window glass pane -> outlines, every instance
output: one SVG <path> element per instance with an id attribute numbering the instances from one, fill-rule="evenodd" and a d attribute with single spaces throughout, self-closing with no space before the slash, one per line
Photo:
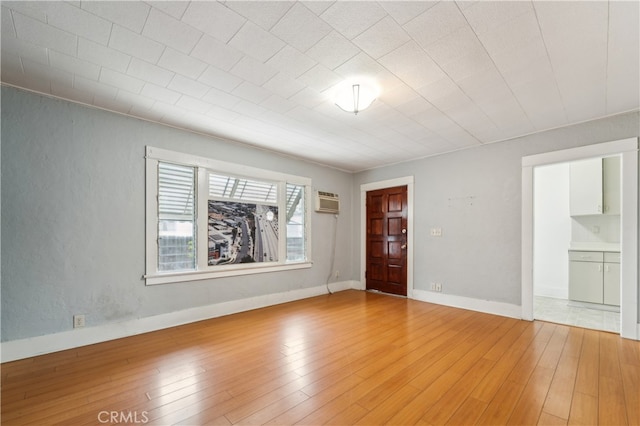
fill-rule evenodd
<path id="1" fill-rule="evenodd" d="M 278 253 L 278 208 L 274 206 L 253 203 L 230 201 L 208 200 L 208 265 L 213 266 L 218 265 L 261 262 L 277 262 L 279 258 Z"/>
<path id="2" fill-rule="evenodd" d="M 262 181 L 257 181 L 210 173 L 209 176 L 209 194 L 211 198 L 226 199 L 261 202 L 271 204 L 277 204 L 277 183 Z"/>
<path id="3" fill-rule="evenodd" d="M 304 186 L 300 186 L 287 183 L 287 199 L 286 203 L 287 213 L 287 261 L 302 261 L 306 260 L 305 245 L 305 201 Z"/>
<path id="4" fill-rule="evenodd" d="M 195 188 L 195 168 L 160 162 L 158 166 L 158 270 L 163 272 L 185 270 L 195 270 L 196 266 L 195 243 L 195 212 L 194 208 Z"/>

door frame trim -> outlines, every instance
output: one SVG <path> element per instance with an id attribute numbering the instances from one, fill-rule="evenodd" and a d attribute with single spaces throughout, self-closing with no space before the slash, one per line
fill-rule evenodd
<path id="1" fill-rule="evenodd" d="M 366 192 L 374 190 L 383 189 L 407 185 L 407 225 L 408 229 L 407 254 L 407 298 L 414 299 L 413 270 L 414 263 L 413 258 L 414 225 L 413 221 L 414 185 L 414 175 L 381 181 L 368 183 L 360 185 L 360 221 L 361 225 L 360 230 L 360 241 L 360 290 L 366 290 L 366 280 L 365 276 L 366 264 Z"/>
<path id="2" fill-rule="evenodd" d="M 638 145 L 639 137 L 630 138 L 522 157 L 522 222 L 521 235 L 522 247 L 521 270 L 522 288 L 521 292 L 522 318 L 526 320 L 534 320 L 533 305 L 533 226 L 534 183 L 533 176 L 535 167 L 545 165 L 611 155 L 620 155 L 622 167 L 621 184 L 622 197 L 621 216 L 621 329 L 620 336 L 636 340 L 640 340 L 640 326 L 638 322 Z"/>

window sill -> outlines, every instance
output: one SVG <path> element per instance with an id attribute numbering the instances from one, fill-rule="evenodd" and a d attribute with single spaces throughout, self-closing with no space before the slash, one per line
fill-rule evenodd
<path id="1" fill-rule="evenodd" d="M 146 285 L 155 285 L 212 279 L 227 277 L 283 271 L 290 270 L 312 268 L 312 262 L 309 261 L 305 262 L 300 262 L 285 264 L 281 264 L 266 266 L 248 266 L 241 268 L 230 268 L 222 270 L 192 271 L 186 272 L 168 273 L 142 276 L 146 281 Z"/>

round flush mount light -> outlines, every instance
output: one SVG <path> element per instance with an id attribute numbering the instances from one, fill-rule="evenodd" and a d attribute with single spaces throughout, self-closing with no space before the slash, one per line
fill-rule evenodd
<path id="1" fill-rule="evenodd" d="M 336 87 L 334 98 L 335 104 L 344 111 L 356 114 L 361 111 L 369 107 L 378 96 L 378 91 L 372 84 L 365 82 L 353 81 L 346 82 Z"/>

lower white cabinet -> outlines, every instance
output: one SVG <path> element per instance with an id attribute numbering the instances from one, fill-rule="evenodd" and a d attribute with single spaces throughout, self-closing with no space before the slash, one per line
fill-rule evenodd
<path id="1" fill-rule="evenodd" d="M 620 254 L 611 252 L 573 251 L 569 251 L 569 299 L 577 301 L 620 306 Z"/>

